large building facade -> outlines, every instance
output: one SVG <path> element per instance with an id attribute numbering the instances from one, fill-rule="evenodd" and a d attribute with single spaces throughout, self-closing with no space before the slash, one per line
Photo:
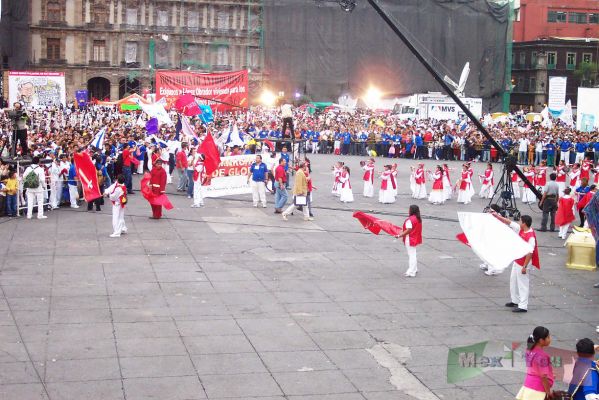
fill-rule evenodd
<path id="1" fill-rule="evenodd" d="M 527 42 L 549 37 L 599 38 L 599 2 L 595 0 L 516 0 L 516 19 L 514 23 L 514 32 L 513 37 L 515 42 Z"/>
<path id="2" fill-rule="evenodd" d="M 73 99 L 76 90 L 87 89 L 90 98 L 115 100 L 129 93 L 153 92 L 155 69 L 176 69 L 204 72 L 250 69 L 250 90 L 258 86 L 261 79 L 263 61 L 262 40 L 262 6 L 260 0 L 53 0 L 29 0 L 30 53 L 26 69 L 65 72 L 67 99 Z"/>

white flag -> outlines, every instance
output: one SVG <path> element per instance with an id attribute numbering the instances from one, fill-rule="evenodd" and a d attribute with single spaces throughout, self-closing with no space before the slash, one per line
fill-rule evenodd
<path id="1" fill-rule="evenodd" d="M 546 128 L 552 128 L 553 124 L 549 116 L 549 109 L 547 106 L 542 110 L 541 115 L 543 119 L 541 125 Z"/>
<path id="2" fill-rule="evenodd" d="M 569 99 L 565 107 L 565 108 L 559 117 L 560 120 L 564 122 L 567 126 L 572 127 L 574 127 L 573 114 L 571 102 Z"/>
<path id="3" fill-rule="evenodd" d="M 244 142 L 241 138 L 239 130 L 236 124 L 234 124 L 232 130 L 229 135 L 226 143 L 229 147 L 238 146 L 242 147 L 244 146 Z"/>
<path id="4" fill-rule="evenodd" d="M 530 245 L 521 238 L 516 232 L 489 213 L 478 213 L 458 212 L 458 216 L 461 227 L 474 253 L 486 263 L 494 268 L 492 269 L 502 271 L 509 267 L 513 261 L 520 258 L 533 251 Z"/>
<path id="5" fill-rule="evenodd" d="M 181 120 L 182 125 L 181 130 L 189 139 L 196 138 L 197 140 L 197 135 L 196 135 L 194 127 L 191 126 L 187 117 L 182 115 L 181 114 L 182 122 Z"/>
<path id="6" fill-rule="evenodd" d="M 104 144 L 105 135 L 106 131 L 106 126 L 96 133 L 96 134 L 90 145 L 96 148 L 101 149 L 103 148 Z"/>
<path id="7" fill-rule="evenodd" d="M 164 107 L 163 103 L 159 102 L 151 104 L 146 104 L 138 99 L 133 99 L 133 101 L 137 103 L 142 109 L 143 111 L 151 117 L 154 117 L 158 119 L 159 123 L 164 124 L 168 126 L 172 126 L 173 124 L 171 119 Z"/>

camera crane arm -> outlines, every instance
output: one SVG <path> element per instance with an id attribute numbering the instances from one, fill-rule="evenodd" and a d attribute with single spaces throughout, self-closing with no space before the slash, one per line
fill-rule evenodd
<path id="1" fill-rule="evenodd" d="M 434 69 L 430 64 L 411 43 L 384 8 L 383 9 L 377 0 L 367 0 L 372 7 L 400 39 L 443 89 L 448 94 L 467 116 L 476 126 L 479 132 L 483 134 L 485 137 L 498 152 L 501 157 L 509 157 L 508 153 L 503 148 L 489 133 L 486 129 L 448 85 L 444 80 Z M 514 161 L 506 163 L 508 167 L 514 170 L 522 180 L 533 192 L 539 201 L 542 197 L 542 195 L 524 174 Z"/>

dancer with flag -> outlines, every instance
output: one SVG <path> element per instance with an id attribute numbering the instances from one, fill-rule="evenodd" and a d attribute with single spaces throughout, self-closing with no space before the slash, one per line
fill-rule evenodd
<path id="1" fill-rule="evenodd" d="M 422 245 L 422 221 L 419 208 L 416 204 L 409 207 L 409 216 L 405 221 L 403 225 L 402 231 L 397 237 L 403 241 L 408 255 L 408 268 L 404 275 L 407 277 L 415 277 L 418 271 L 417 264 L 417 246 Z"/>
<path id="2" fill-rule="evenodd" d="M 143 196 L 150 203 L 152 210 L 152 215 L 149 219 L 160 219 L 162 216 L 162 209 L 163 205 L 167 210 L 174 208 L 165 193 L 167 181 L 166 170 L 162 167 L 163 161 L 159 157 L 154 161 L 154 165 L 150 173 L 146 173 L 141 182 L 141 188 Z"/>

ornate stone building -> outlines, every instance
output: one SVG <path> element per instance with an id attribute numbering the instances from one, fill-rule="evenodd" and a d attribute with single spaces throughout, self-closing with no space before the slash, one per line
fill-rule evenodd
<path id="1" fill-rule="evenodd" d="M 73 99 L 75 90 L 88 89 L 90 98 L 117 100 L 128 93 L 152 91 L 155 69 L 178 69 L 204 72 L 236 70 L 246 68 L 250 69 L 250 90 L 261 82 L 263 59 L 262 42 L 262 22 L 263 8 L 261 0 L 33 0 L 29 0 L 30 55 L 27 69 L 65 72 L 68 99 Z"/>

